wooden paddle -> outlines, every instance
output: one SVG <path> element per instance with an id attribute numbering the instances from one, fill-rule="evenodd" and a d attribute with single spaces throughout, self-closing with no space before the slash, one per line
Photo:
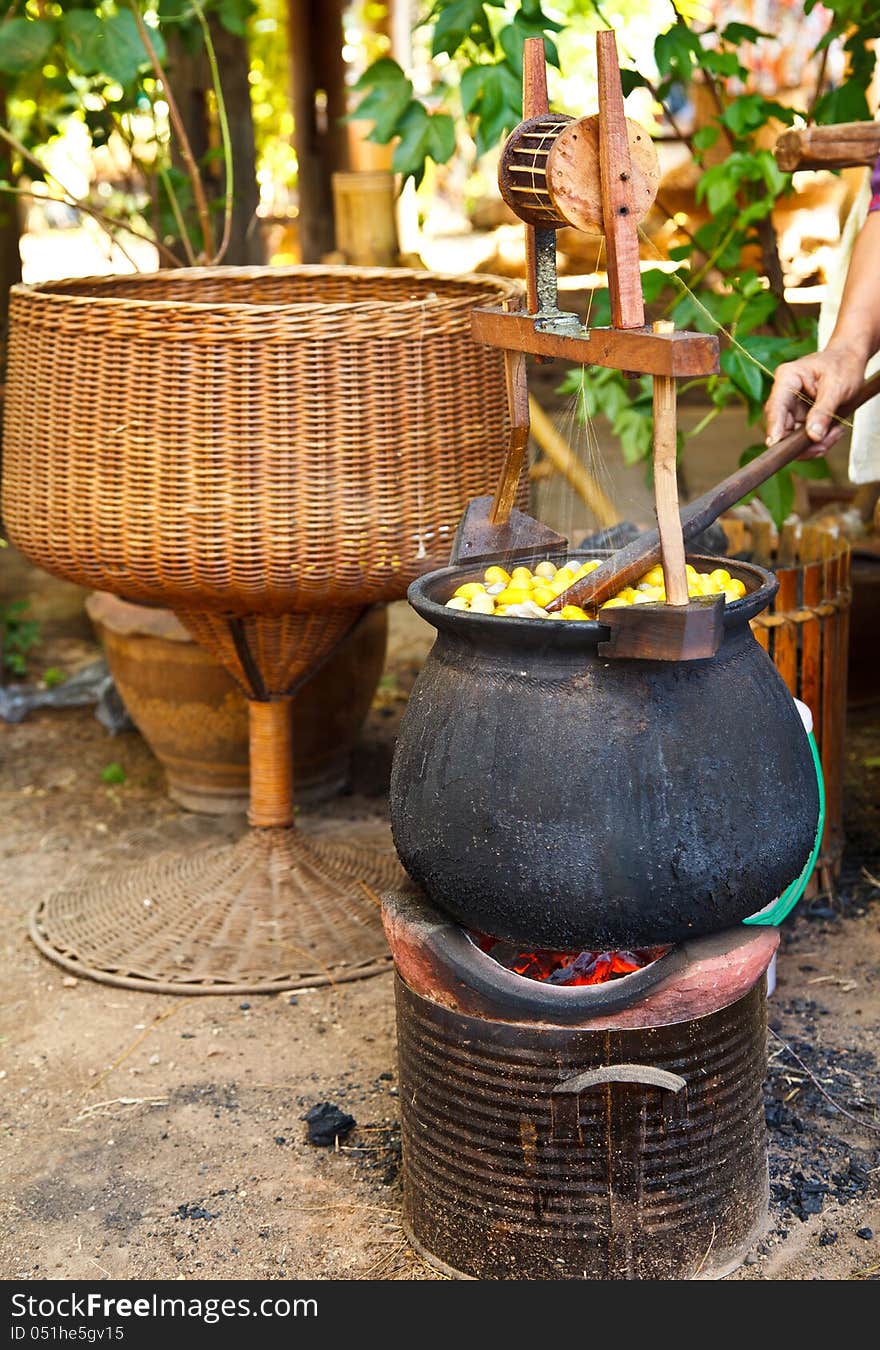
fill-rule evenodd
<path id="1" fill-rule="evenodd" d="M 778 441 L 709 491 L 687 505 L 680 513 L 684 540 L 689 541 L 708 527 L 723 513 L 814 444 L 803 429 L 799 429 Z M 588 608 L 599 606 L 624 587 L 634 582 L 661 558 L 661 547 L 658 531 L 650 531 L 615 553 L 588 576 L 579 579 L 546 606 L 549 611 L 559 611 L 566 605 L 573 604 Z M 837 417 L 849 417 L 859 406 L 880 394 L 880 373 L 863 383 L 859 390 L 837 410 Z"/>

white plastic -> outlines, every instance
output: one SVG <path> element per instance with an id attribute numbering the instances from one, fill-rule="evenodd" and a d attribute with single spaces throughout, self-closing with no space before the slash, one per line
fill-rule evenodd
<path id="1" fill-rule="evenodd" d="M 814 724 L 812 713 L 809 707 L 799 699 L 795 698 L 794 702 L 800 716 L 806 732 L 808 735 L 812 733 Z"/>
<path id="2" fill-rule="evenodd" d="M 777 953 L 774 953 L 767 969 L 767 998 L 771 997 L 775 990 L 777 981 Z"/>

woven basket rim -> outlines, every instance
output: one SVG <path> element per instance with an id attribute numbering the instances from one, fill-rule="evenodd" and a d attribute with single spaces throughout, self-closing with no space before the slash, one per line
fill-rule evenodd
<path id="1" fill-rule="evenodd" d="M 107 274 L 100 276 L 68 278 L 38 283 L 18 283 L 10 288 L 10 297 L 28 297 L 49 305 L 95 307 L 138 312 L 212 314 L 297 314 L 367 313 L 375 309 L 403 314 L 412 311 L 423 312 L 427 296 L 399 301 L 375 297 L 358 301 L 308 301 L 263 304 L 223 300 L 154 299 L 113 295 L 77 294 L 79 288 L 114 287 L 158 281 L 223 277 L 243 281 L 257 277 L 337 277 L 346 279 L 416 281 L 427 285 L 465 287 L 465 294 L 431 297 L 430 313 L 474 306 L 475 295 L 466 292 L 482 290 L 488 302 L 494 294 L 500 300 L 523 292 L 519 281 L 487 273 L 447 274 L 418 269 L 388 268 L 365 268 L 302 264 L 276 268 L 272 266 L 167 268 L 148 273 Z"/>

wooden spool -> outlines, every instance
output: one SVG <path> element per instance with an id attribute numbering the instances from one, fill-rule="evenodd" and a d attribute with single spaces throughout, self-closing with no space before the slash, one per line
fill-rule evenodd
<path id="1" fill-rule="evenodd" d="M 520 219 L 533 226 L 554 229 L 564 226 L 568 221 L 560 214 L 550 196 L 547 185 L 547 164 L 549 156 L 558 135 L 573 119 L 566 114 L 545 113 L 522 122 L 511 134 L 502 149 L 499 165 L 499 188 L 503 199 Z"/>
<path id="2" fill-rule="evenodd" d="M 586 233 L 595 235 L 604 233 L 599 151 L 599 117 L 597 113 L 571 122 L 557 136 L 548 155 L 546 173 L 549 198 L 565 222 Z M 645 128 L 631 119 L 625 119 L 631 160 L 632 213 L 635 220 L 640 221 L 647 215 L 659 191 L 660 167 L 657 152 Z"/>
<path id="3" fill-rule="evenodd" d="M 600 174 L 598 114 L 576 119 L 552 112 L 526 121 L 514 130 L 503 148 L 499 168 L 499 187 L 504 200 L 520 219 L 537 227 L 556 229 L 568 225 L 592 235 L 604 233 Z M 634 220 L 639 222 L 646 216 L 659 190 L 660 170 L 658 155 L 646 129 L 634 120 L 625 119 L 632 166 L 631 181 Z"/>
<path id="4" fill-rule="evenodd" d="M 782 528 L 775 556 L 766 559 L 766 541 L 753 531 L 752 544 L 758 562 L 769 561 L 775 568 L 780 588 L 770 608 L 752 621 L 754 636 L 769 654 L 793 696 L 807 704 L 813 716 L 815 737 L 825 778 L 826 816 L 821 851 L 806 895 L 833 890 L 840 874 L 844 843 L 843 820 L 843 782 L 849 616 L 851 601 L 850 576 L 850 549 L 847 541 L 819 528 L 787 525 Z"/>

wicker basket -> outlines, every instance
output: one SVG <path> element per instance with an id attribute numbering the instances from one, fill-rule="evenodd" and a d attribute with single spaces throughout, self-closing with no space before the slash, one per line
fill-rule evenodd
<path id="1" fill-rule="evenodd" d="M 178 610 L 236 614 L 349 611 L 403 596 L 413 578 L 447 561 L 455 526 L 468 499 L 491 488 L 505 446 L 507 415 L 502 355 L 469 339 L 471 309 L 516 294 L 515 284 L 489 277 L 452 278 L 401 270 L 299 267 L 286 269 L 193 269 L 12 288 L 9 360 L 4 439 L 4 518 L 13 541 L 33 562 L 82 585 Z"/>
<path id="2" fill-rule="evenodd" d="M 399 876 L 389 843 L 377 850 L 300 835 L 292 826 L 291 696 L 369 605 L 402 597 L 413 578 L 446 563 L 456 527 L 469 498 L 492 489 L 506 449 L 508 421 L 503 355 L 471 340 L 470 311 L 517 295 L 517 284 L 486 276 L 454 278 L 401 270 L 300 267 L 193 269 L 12 288 L 4 442 L 3 512 L 9 536 L 32 561 L 63 577 L 131 600 L 170 608 L 237 679 L 250 701 L 251 837 L 200 857 L 163 859 L 111 879 L 101 874 L 44 901 L 32 917 L 31 933 L 43 950 L 69 968 L 110 982 L 185 992 L 276 988 L 355 978 L 385 968 L 387 958 L 375 896 Z"/>
<path id="3" fill-rule="evenodd" d="M 819 528 L 787 524 L 780 533 L 778 547 L 769 558 L 766 539 L 753 535 L 752 543 L 763 562 L 775 569 L 780 587 L 770 608 L 751 622 L 756 638 L 769 654 L 793 695 L 805 703 L 813 713 L 816 742 L 820 752 L 826 791 L 826 819 L 819 858 L 806 895 L 833 890 L 840 874 L 844 843 L 843 816 L 844 741 L 846 717 L 848 631 L 851 598 L 850 579 L 850 549 L 846 540 Z"/>

